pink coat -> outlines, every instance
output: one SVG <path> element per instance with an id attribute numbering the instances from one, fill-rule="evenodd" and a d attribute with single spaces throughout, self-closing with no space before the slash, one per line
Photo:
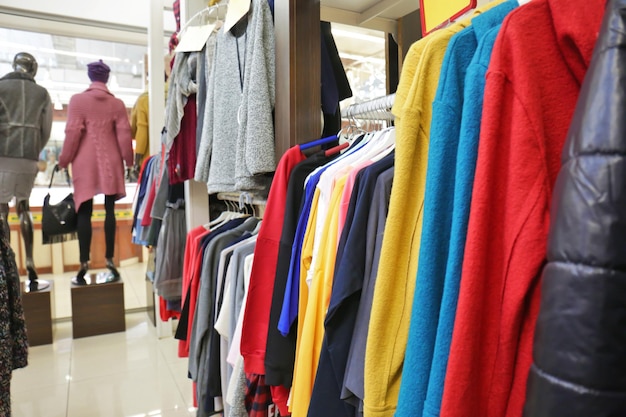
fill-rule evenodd
<path id="1" fill-rule="evenodd" d="M 113 96 L 104 83 L 94 81 L 87 90 L 72 97 L 69 104 L 63 149 L 59 159 L 59 165 L 65 169 L 71 162 L 74 188 L 74 197 L 77 211 L 80 204 L 93 198 L 96 194 L 115 195 L 117 200 L 125 196 L 124 163 L 129 167 L 133 165 L 133 155 L 130 125 L 124 103 Z"/>

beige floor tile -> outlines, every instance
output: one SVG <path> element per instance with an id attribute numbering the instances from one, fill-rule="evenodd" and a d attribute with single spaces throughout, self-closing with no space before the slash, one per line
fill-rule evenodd
<path id="1" fill-rule="evenodd" d="M 167 369 L 165 362 L 157 347 L 157 340 L 149 322 L 134 323 L 128 319 L 126 332 L 122 332 L 79 339 L 75 339 L 72 357 L 72 380 L 76 381 L 96 376 L 103 376 L 121 372 L 156 367 Z"/>
<path id="2" fill-rule="evenodd" d="M 50 345 L 31 347 L 29 353 L 29 366 L 14 372 L 12 382 L 13 417 L 87 417 L 189 417 L 194 416 L 192 383 L 187 377 L 187 358 L 178 358 L 178 341 L 171 337 L 158 338 L 156 329 L 149 320 L 146 311 L 126 313 L 126 331 L 79 339 L 72 339 L 72 323 L 70 319 L 58 320 L 54 323 L 54 342 Z M 133 291 L 145 284 L 138 278 L 130 277 L 129 288 Z M 69 285 L 65 285 L 67 296 L 69 301 Z M 63 284 L 59 286 L 61 294 L 64 289 Z"/>
<path id="3" fill-rule="evenodd" d="M 31 390 L 16 392 L 12 389 L 12 417 L 66 417 L 66 415 L 69 383 L 36 388 Z"/>
<path id="4" fill-rule="evenodd" d="M 107 417 L 117 416 L 122 417 L 130 416 L 159 415 L 159 410 L 187 410 L 187 407 L 176 386 L 167 367 L 158 367 L 120 373 L 88 379 L 83 381 L 72 381 L 70 384 L 67 417 L 94 417 L 98 416 Z"/>
<path id="5" fill-rule="evenodd" d="M 27 367 L 13 371 L 11 384 L 13 393 L 31 392 L 40 388 L 55 385 L 66 384 L 70 378 L 70 359 L 71 353 L 68 351 L 59 351 L 54 349 L 51 344 L 46 346 L 31 347 L 29 353 L 29 363 Z"/>
<path id="6" fill-rule="evenodd" d="M 172 377 L 178 388 L 180 393 L 188 407 L 193 407 L 193 385 L 192 381 L 188 377 L 188 362 L 186 359 L 182 359 L 177 362 L 171 362 L 167 364 L 172 374 Z"/>

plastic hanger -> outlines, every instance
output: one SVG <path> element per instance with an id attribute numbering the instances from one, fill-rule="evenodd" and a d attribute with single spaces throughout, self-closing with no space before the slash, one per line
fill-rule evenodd
<path id="1" fill-rule="evenodd" d="M 337 140 L 339 136 L 335 135 L 333 135 L 328 137 L 301 144 L 299 146 L 302 151 L 318 146 L 319 146 L 330 143 Z"/>
<path id="2" fill-rule="evenodd" d="M 340 152 L 344 149 L 348 147 L 349 147 L 350 144 L 346 142 L 343 143 L 325 151 L 325 156 L 328 157 L 336 154 Z"/>

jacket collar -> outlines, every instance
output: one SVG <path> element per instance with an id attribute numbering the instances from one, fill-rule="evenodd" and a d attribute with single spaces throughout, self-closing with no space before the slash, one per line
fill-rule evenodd
<path id="1" fill-rule="evenodd" d="M 35 82 L 34 78 L 30 75 L 22 72 L 15 71 L 7 74 L 1 78 L 0 79 L 1 80 L 6 80 L 15 79 L 28 81 Z"/>
<path id="2" fill-rule="evenodd" d="M 563 58 L 578 81 L 582 84 L 586 71 L 589 66 L 606 6 L 606 0 L 547 0 L 553 22 L 555 33 Z"/>
<path id="3" fill-rule="evenodd" d="M 106 93 L 110 95 L 114 95 L 108 90 L 108 88 L 105 83 L 104 83 L 97 81 L 96 82 L 92 82 L 86 91 L 101 91 Z"/>

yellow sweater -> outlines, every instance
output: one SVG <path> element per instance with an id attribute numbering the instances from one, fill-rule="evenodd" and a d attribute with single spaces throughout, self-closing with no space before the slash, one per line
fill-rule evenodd
<path id="1" fill-rule="evenodd" d="M 432 107 L 438 84 L 441 67 L 448 42 L 453 35 L 469 25 L 472 21 L 468 19 L 440 30 L 412 45 L 404 65 L 393 109 L 396 119 L 396 150 L 395 171 L 389 211 L 382 248 L 369 326 L 364 374 L 364 417 L 393 417 L 397 404 L 403 363 L 408 337 L 422 227 L 422 219 Z"/>
<path id="2" fill-rule="evenodd" d="M 299 364 L 297 359 L 300 353 L 302 343 L 305 314 L 307 308 L 309 296 L 309 288 L 306 281 L 307 276 L 307 272 L 311 264 L 314 244 L 315 227 L 317 219 L 317 212 L 320 195 L 320 189 L 316 188 L 313 198 L 311 208 L 303 241 L 300 262 L 299 296 L 298 303 L 298 307 L 296 348 L 292 388 L 300 371 Z M 289 404 L 289 410 L 294 405 L 293 394 L 291 394 Z"/>
<path id="3" fill-rule="evenodd" d="M 131 129 L 132 135 L 135 140 L 135 154 L 144 155 L 139 163 L 140 167 L 142 162 L 149 154 L 149 97 L 147 92 L 143 92 L 137 99 L 131 113 Z"/>
<path id="4" fill-rule="evenodd" d="M 293 417 L 306 417 L 315 380 L 324 334 L 324 319 L 330 300 L 334 275 L 333 275 L 336 257 L 336 251 L 338 239 L 338 224 L 340 200 L 346 183 L 347 175 L 343 175 L 336 183 L 331 196 L 328 214 L 325 220 L 323 231 L 321 238 L 323 243 L 322 249 L 323 253 L 317 259 L 314 276 L 311 287 L 305 314 L 303 310 L 299 310 L 304 317 L 302 331 L 298 337 L 299 346 L 296 358 L 296 367 L 291 394 L 291 405 L 290 409 Z"/>

